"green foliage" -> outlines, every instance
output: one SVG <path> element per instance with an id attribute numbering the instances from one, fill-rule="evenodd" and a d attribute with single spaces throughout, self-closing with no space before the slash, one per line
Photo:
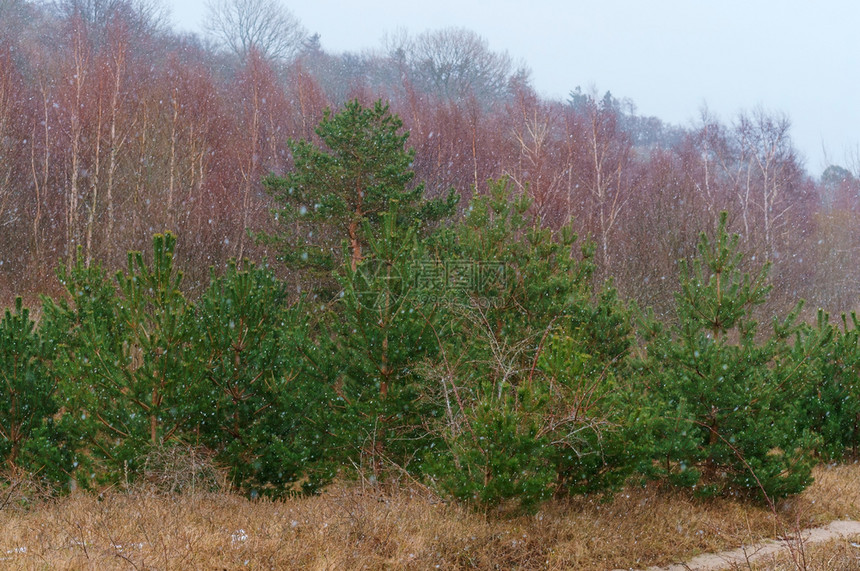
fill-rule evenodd
<path id="1" fill-rule="evenodd" d="M 301 355 L 307 344 L 301 334 L 306 327 L 303 308 L 289 303 L 285 287 L 268 268 L 250 264 L 242 271 L 232 262 L 225 275 L 212 278 L 210 286 L 196 304 L 193 321 L 195 354 L 200 360 L 205 380 L 197 406 L 195 427 L 202 442 L 217 453 L 216 460 L 232 469 L 231 478 L 234 485 L 261 493 L 282 493 L 302 478 L 305 490 L 317 489 L 330 479 L 332 471 L 321 459 L 325 449 L 324 432 L 313 427 L 323 413 L 323 403 L 329 396 L 322 386 L 306 382 L 301 376 L 304 366 Z"/>
<path id="2" fill-rule="evenodd" d="M 346 263 L 338 280 L 343 290 L 324 323 L 325 339 L 331 340 L 333 359 L 328 362 L 332 384 L 342 398 L 347 418 L 351 419 L 347 443 L 370 465 L 376 477 L 384 461 L 392 461 L 401 466 L 409 464 L 420 465 L 420 459 L 432 441 L 426 429 L 425 419 L 435 413 L 433 407 L 420 398 L 420 378 L 415 371 L 419 363 L 438 354 L 438 343 L 434 333 L 439 317 L 433 306 L 421 306 L 414 290 L 416 261 L 420 259 L 422 248 L 417 238 L 417 223 L 404 226 L 395 202 L 381 218 L 378 229 L 365 228 L 369 237 L 367 254 L 354 269 Z"/>
<path id="3" fill-rule="evenodd" d="M 451 213 L 457 201 L 453 191 L 445 200 L 423 201 L 423 184 L 412 185 L 414 150 L 405 148 L 409 133 L 402 130 L 402 121 L 379 100 L 370 108 L 365 108 L 356 100 L 352 100 L 337 115 L 327 109 L 316 131 L 324 147 L 319 147 L 309 141 L 290 141 L 294 170 L 282 177 L 272 175 L 265 179 L 264 186 L 280 206 L 273 213 L 282 231 L 274 235 L 260 234 L 259 239 L 278 246 L 281 260 L 290 267 L 315 270 L 325 278 L 342 263 L 340 242 L 348 241 L 349 249 L 347 256 L 353 268 L 363 259 L 371 235 L 380 227 L 382 218 L 393 202 L 397 202 L 401 225 L 409 226 L 414 222 L 438 219 Z"/>
<path id="4" fill-rule="evenodd" d="M 86 267 L 80 254 L 73 268 L 60 268 L 59 275 L 73 303 L 45 301 L 46 326 L 57 343 L 58 352 L 53 368 L 72 429 L 84 443 L 91 456 L 102 468 L 93 470 L 108 479 L 118 479 L 127 471 L 135 472 L 147 449 L 179 437 L 193 416 L 192 400 L 199 394 L 199 370 L 190 352 L 187 325 L 191 307 L 180 291 L 181 273 L 174 268 L 175 236 L 167 234 L 153 237 L 153 264 L 146 264 L 141 253 L 129 253 L 128 274 L 116 274 L 117 288 L 111 287 L 99 266 Z"/>
<path id="5" fill-rule="evenodd" d="M 819 309 L 816 325 L 804 328 L 798 335 L 790 361 L 791 366 L 798 370 L 797 375 L 803 379 L 799 401 L 801 407 L 804 426 L 819 438 L 818 453 L 827 460 L 838 460 L 848 452 L 856 457 L 860 448 L 860 374 L 860 321 L 853 312 L 850 316 L 842 315 L 841 326 L 831 323 L 827 314 Z"/>
<path id="6" fill-rule="evenodd" d="M 484 354 L 493 353 L 487 343 L 502 343 L 518 354 L 516 368 L 523 369 L 531 366 L 534 357 L 517 350 L 524 343 L 534 344 L 556 324 L 577 326 L 591 302 L 591 279 L 594 268 L 591 257 L 593 249 L 590 243 L 581 247 L 581 257 L 576 255 L 576 234 L 567 226 L 554 234 L 529 220 L 526 215 L 531 203 L 525 195 L 513 195 L 506 179 L 491 182 L 487 195 L 476 197 L 470 205 L 465 220 L 435 244 L 435 262 L 444 268 L 447 281 L 433 293 L 443 293 L 452 303 L 452 319 L 448 322 L 452 330 L 470 341 L 472 348 Z"/>
<path id="7" fill-rule="evenodd" d="M 532 511 L 552 495 L 555 474 L 550 459 L 552 447 L 549 437 L 540 434 L 537 424 L 522 415 L 513 400 L 488 394 L 472 405 L 470 416 L 451 428 L 447 441 L 447 449 L 430 462 L 428 472 L 436 485 L 453 496 L 482 509 L 494 508 L 511 502 L 516 511 Z"/>
<path id="8" fill-rule="evenodd" d="M 368 460 L 376 476 L 384 461 L 405 465 L 420 457 L 429 439 L 421 429 L 427 403 L 419 403 L 414 364 L 434 353 L 433 312 L 419 311 L 411 289 L 414 262 L 421 256 L 420 237 L 430 231 L 433 222 L 453 213 L 458 197 L 451 191 L 445 199 L 424 200 L 422 184 L 413 184 L 414 151 L 406 148 L 408 132 L 403 131 L 401 120 L 380 101 L 366 109 L 355 99 L 335 115 L 328 109 L 316 130 L 321 146 L 308 141 L 290 141 L 294 167 L 285 177 L 269 176 L 263 184 L 280 206 L 274 213 L 280 229 L 277 234 L 259 236 L 260 240 L 277 245 L 281 260 L 290 267 L 302 270 L 302 288 L 324 299 L 335 298 L 320 315 L 311 333 L 313 341 L 303 353 L 308 375 L 338 395 L 331 407 L 342 419 L 334 431 L 341 448 L 352 462 Z"/>
<path id="9" fill-rule="evenodd" d="M 738 238 L 726 232 L 727 215 L 723 212 L 713 242 L 703 232 L 699 245 L 700 256 L 689 271 L 682 262 L 681 290 L 677 297 L 678 324 L 666 330 L 650 316 L 644 325 L 647 356 L 640 366 L 646 372 L 647 395 L 662 412 L 655 426 L 654 470 L 678 484 L 696 486 L 708 493 L 743 493 L 779 497 L 801 491 L 810 482 L 810 467 L 796 418 L 796 368 L 784 366 L 790 347 L 787 341 L 797 329 L 795 323 L 800 306 L 781 323 L 775 323 L 774 335 L 763 341 L 757 338 L 757 323 L 752 317 L 752 309 L 765 301 L 770 288 L 766 281 L 768 265 L 753 277 L 740 271 L 742 256 L 738 249 Z"/>
<path id="10" fill-rule="evenodd" d="M 306 492 L 317 489 L 333 478 L 334 470 L 327 456 L 327 402 L 332 396 L 326 385 L 315 382 L 302 355 L 312 344 L 306 336 L 307 312 L 288 303 L 284 285 L 267 269 L 250 264 L 241 272 L 233 262 L 223 277 L 213 276 L 210 286 L 195 306 L 187 302 L 179 290 L 182 275 L 174 266 L 175 238 L 169 234 L 155 236 L 152 264 L 147 264 L 140 253 L 130 253 L 128 274 L 117 273 L 115 287 L 97 264 L 88 268 L 80 255 L 74 266 L 58 270 L 71 302 L 44 300 L 44 331 L 54 340 L 56 356 L 50 373 L 58 382 L 65 413 L 63 419 L 82 450 L 75 459 L 82 485 L 89 485 L 143 474 L 145 460 L 161 449 L 183 449 L 183 441 L 205 446 L 214 453 L 217 464 L 230 467 L 232 484 L 249 492 L 274 495 L 290 492 L 298 481 Z"/>
<path id="11" fill-rule="evenodd" d="M 94 349 L 101 348 L 108 351 L 118 351 L 122 345 L 123 334 L 118 320 L 116 288 L 98 263 L 90 266 L 85 265 L 83 256 L 79 250 L 74 266 L 67 267 L 62 265 L 56 270 L 58 278 L 68 297 L 57 300 L 43 298 L 43 317 L 40 324 L 40 332 L 52 347 L 51 374 L 57 386 L 57 400 L 64 410 L 62 423 L 69 434 L 70 441 L 75 443 L 72 474 L 82 486 L 89 486 L 98 468 L 92 465 L 92 458 L 103 456 L 97 448 L 92 448 L 92 435 L 98 430 L 97 419 L 86 408 L 85 401 L 95 402 L 87 384 L 92 378 L 91 372 L 99 371 L 94 365 Z"/>
<path id="12" fill-rule="evenodd" d="M 740 271 L 743 255 L 738 246 L 739 236 L 729 234 L 726 230 L 728 216 L 724 211 L 720 217 L 715 240 L 711 241 L 705 233 L 701 234 L 698 246 L 699 256 L 694 261 L 690 271 L 685 260 L 680 260 L 681 284 L 681 294 L 676 297 L 677 311 L 682 326 L 686 328 L 685 335 L 692 336 L 701 331 L 709 331 L 716 341 L 727 332 L 736 329 L 741 336 L 750 336 L 757 324 L 751 318 L 752 309 L 765 302 L 772 288 L 766 281 L 771 264 L 766 262 L 754 277 Z"/>
<path id="13" fill-rule="evenodd" d="M 592 287 L 592 246 L 586 243 L 577 254 L 575 233 L 567 227 L 554 234 L 530 221 L 526 215 L 531 204 L 525 197 L 512 195 L 506 179 L 490 183 L 489 193 L 474 200 L 463 223 L 433 242 L 438 264 L 447 270 L 443 364 L 434 375 L 443 387 L 444 415 L 437 424 L 447 447 L 437 454 L 433 473 L 442 487 L 458 497 L 473 498 L 480 506 L 498 505 L 518 489 L 525 506 L 534 506 L 553 492 L 570 493 L 616 487 L 629 474 L 640 451 L 636 434 L 637 421 L 616 375 L 624 369 L 632 341 L 629 317 L 608 285 L 596 296 Z M 492 424 L 499 430 L 486 444 L 471 435 Z M 494 458 L 488 444 L 508 450 L 508 457 L 500 464 Z M 510 479 L 512 488 L 498 487 L 496 480 Z M 469 271 L 469 280 L 452 272 Z"/>
<path id="14" fill-rule="evenodd" d="M 574 337 L 557 333 L 550 336 L 537 361 L 540 373 L 524 389 L 523 406 L 537 417 L 541 430 L 552 443 L 552 460 L 557 476 L 556 482 L 559 492 L 570 494 L 618 489 L 648 451 L 641 434 L 645 425 L 641 403 L 635 401 L 633 392 L 620 381 L 617 375 L 620 370 L 618 359 L 624 360 L 627 355 L 621 354 L 612 360 L 581 352 L 589 345 Z"/>
<path id="15" fill-rule="evenodd" d="M 35 329 L 35 324 L 30 318 L 28 309 L 23 307 L 21 298 L 16 298 L 14 312 L 7 309 L 0 323 L 0 455 L 8 470 L 23 469 L 38 478 L 53 482 L 64 482 L 67 478 L 63 471 L 70 469 L 70 454 L 66 446 L 64 435 L 54 418 L 58 411 L 55 395 L 56 384 L 50 374 L 49 363 L 52 348 Z"/>
<path id="16" fill-rule="evenodd" d="M 276 235 L 260 235 L 261 240 L 277 245 L 281 259 L 290 267 L 302 270 L 302 290 L 312 291 L 322 299 L 335 298 L 309 325 L 302 362 L 307 378 L 317 379 L 317 385 L 307 387 L 312 400 L 324 389 L 336 394 L 328 411 L 338 414 L 339 421 L 332 431 L 340 449 L 350 461 L 372 468 L 375 477 L 384 463 L 416 466 L 430 442 L 423 419 L 434 412 L 419 397 L 421 393 L 414 366 L 437 351 L 432 329 L 436 312 L 418 306 L 413 290 L 414 266 L 422 251 L 421 236 L 429 233 L 432 223 L 453 213 L 458 198 L 452 191 L 445 199 L 424 200 L 422 184 L 413 184 L 414 151 L 406 148 L 408 132 L 403 131 L 401 120 L 380 101 L 366 109 L 357 101 L 350 101 L 336 115 L 328 109 L 316 130 L 321 146 L 308 141 L 290 141 L 294 167 L 285 177 L 269 176 L 263 183 L 280 207 L 274 213 L 280 229 Z"/>

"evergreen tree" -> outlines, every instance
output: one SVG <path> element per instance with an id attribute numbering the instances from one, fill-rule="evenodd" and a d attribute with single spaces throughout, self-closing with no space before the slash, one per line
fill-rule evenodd
<path id="1" fill-rule="evenodd" d="M 577 235 L 567 226 L 554 234 L 526 217 L 531 202 L 524 196 L 512 194 L 507 180 L 492 181 L 487 195 L 473 199 L 464 222 L 433 241 L 440 281 L 429 281 L 446 299 L 442 333 L 444 362 L 436 368 L 434 378 L 442 388 L 434 393 L 443 399 L 445 413 L 436 424 L 446 445 L 434 456 L 430 472 L 438 486 L 456 496 L 486 507 L 512 502 L 529 511 L 554 493 L 569 493 L 618 486 L 631 471 L 640 452 L 635 417 L 628 425 L 628 412 L 633 409 L 616 374 L 624 370 L 632 339 L 629 317 L 608 285 L 596 296 L 593 287 L 592 245 L 587 242 L 577 249 Z"/>
<path id="2" fill-rule="evenodd" d="M 327 363 L 333 385 L 343 400 L 342 410 L 348 421 L 350 445 L 377 477 L 385 460 L 416 470 L 433 440 L 427 429 L 426 421 L 438 412 L 433 404 L 421 399 L 421 379 L 416 370 L 423 361 L 436 357 L 439 342 L 433 332 L 440 327 L 439 314 L 435 305 L 421 305 L 414 288 L 416 262 L 421 259 L 422 245 L 418 238 L 418 222 L 400 216 L 397 203 L 392 202 L 375 231 L 365 220 L 365 233 L 369 238 L 364 258 L 353 268 L 346 262 L 338 279 L 344 293 L 333 306 L 324 326 L 326 334 L 321 337 L 331 341 L 333 359 Z"/>
<path id="3" fill-rule="evenodd" d="M 59 269 L 59 275 L 73 303 L 45 301 L 46 326 L 58 349 L 53 368 L 70 422 L 81 439 L 86 441 L 91 457 L 104 467 L 93 472 L 109 480 L 119 478 L 127 469 L 135 473 L 149 448 L 180 438 L 193 420 L 193 400 L 199 396 L 200 370 L 192 351 L 188 327 L 192 309 L 179 289 L 182 275 L 174 266 L 175 237 L 170 233 L 153 237 L 153 263 L 147 264 L 140 252 L 129 252 L 127 273 L 116 273 L 116 286 L 112 286 L 98 265 L 87 267 L 79 254 L 74 267 Z"/>
<path id="4" fill-rule="evenodd" d="M 829 316 L 819 309 L 817 324 L 805 328 L 799 333 L 788 364 L 797 369 L 797 376 L 803 380 L 799 402 L 801 406 L 803 426 L 819 437 L 818 454 L 827 460 L 837 460 L 848 454 L 856 457 L 860 448 L 860 359 L 860 320 L 855 313 L 841 316 L 841 326 L 830 322 Z"/>
<path id="5" fill-rule="evenodd" d="M 341 112 L 334 114 L 328 109 L 316 130 L 323 146 L 319 147 L 307 140 L 289 142 L 294 164 L 293 170 L 282 177 L 273 175 L 265 179 L 264 186 L 280 206 L 273 213 L 281 231 L 274 235 L 262 234 L 258 236 L 262 241 L 277 245 L 280 259 L 290 267 L 316 271 L 318 276 L 326 277 L 342 263 L 341 242 L 346 241 L 348 245 L 346 257 L 352 270 L 366 257 L 370 235 L 380 227 L 382 215 L 388 211 L 391 202 L 398 202 L 398 215 L 408 222 L 437 219 L 452 212 L 457 199 L 452 191 L 445 200 L 424 201 L 422 184 L 413 184 L 414 173 L 411 169 L 415 150 L 405 148 L 409 133 L 402 130 L 402 121 L 379 100 L 370 108 L 364 108 L 356 99 L 347 103 Z"/>
<path id="6" fill-rule="evenodd" d="M 458 198 L 452 190 L 444 199 L 424 200 L 422 184 L 413 183 L 413 150 L 405 148 L 409 133 L 403 130 L 401 120 L 380 101 L 367 109 L 354 99 L 336 114 L 328 110 L 316 130 L 322 146 L 306 141 L 290 141 L 295 168 L 283 177 L 271 175 L 263 183 L 280 207 L 273 212 L 281 232 L 258 238 L 279 248 L 279 258 L 290 267 L 302 271 L 302 289 L 317 289 L 309 299 L 322 309 L 309 323 L 316 324 L 309 334 L 315 346 L 303 352 L 305 371 L 338 395 L 331 405 L 342 421 L 334 431 L 346 454 L 369 460 L 376 475 L 384 458 L 402 466 L 421 456 L 426 440 L 413 365 L 435 352 L 431 327 L 433 316 L 417 310 L 410 283 L 413 263 L 420 257 L 422 239 L 433 230 L 431 223 L 453 213 Z"/>
<path id="7" fill-rule="evenodd" d="M 308 349 L 306 313 L 300 305 L 289 303 L 285 285 L 267 268 L 249 264 L 241 271 L 233 261 L 224 276 L 212 277 L 210 285 L 195 305 L 193 325 L 194 354 L 200 361 L 204 381 L 200 399 L 195 402 L 197 410 L 195 427 L 202 442 L 216 453 L 216 461 L 231 468 L 231 480 L 238 488 L 274 495 L 285 493 L 300 479 L 306 492 L 317 489 L 331 478 L 333 470 L 326 458 L 329 448 L 325 405 L 333 396 L 326 386 L 312 378 L 302 356 Z"/>
<path id="8" fill-rule="evenodd" d="M 50 373 L 51 346 L 36 330 L 28 309 L 23 307 L 21 298 L 16 298 L 14 312 L 7 309 L 0 322 L 0 458 L 5 463 L 4 472 L 14 474 L 15 469 L 23 469 L 33 477 L 56 483 L 63 483 L 68 480 L 66 473 L 71 467 L 71 455 L 62 432 L 54 417 L 59 409 L 55 396 L 56 382 Z"/>
<path id="9" fill-rule="evenodd" d="M 701 233 L 698 257 L 691 268 L 681 263 L 681 290 L 677 296 L 677 324 L 665 329 L 651 317 L 645 326 L 647 357 L 640 365 L 647 374 L 648 394 L 662 411 L 656 426 L 655 469 L 676 483 L 693 486 L 706 493 L 747 493 L 774 498 L 801 491 L 810 482 L 810 466 L 800 439 L 796 403 L 797 367 L 783 366 L 790 350 L 789 338 L 797 329 L 795 322 L 800 305 L 782 322 L 775 323 L 773 336 L 760 342 L 752 310 L 766 300 L 770 287 L 767 282 L 768 263 L 755 275 L 741 273 L 743 255 L 738 248 L 739 237 L 726 232 L 727 214 L 723 212 L 713 241 Z"/>

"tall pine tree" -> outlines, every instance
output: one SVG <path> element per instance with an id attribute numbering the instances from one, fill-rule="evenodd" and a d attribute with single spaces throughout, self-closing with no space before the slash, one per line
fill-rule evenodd
<path id="1" fill-rule="evenodd" d="M 284 176 L 271 175 L 263 181 L 266 190 L 279 203 L 274 215 L 281 230 L 275 234 L 259 234 L 260 240 L 278 246 L 280 260 L 292 268 L 308 270 L 320 277 L 328 275 L 342 263 L 341 242 L 346 241 L 349 264 L 353 272 L 368 253 L 369 233 L 380 227 L 382 215 L 388 211 L 392 202 L 397 202 L 397 211 L 404 222 L 437 219 L 452 212 L 457 200 L 452 190 L 444 200 L 425 201 L 423 184 L 413 184 L 414 173 L 411 169 L 415 150 L 406 148 L 409 133 L 403 130 L 402 121 L 390 112 L 387 105 L 378 100 L 372 108 L 365 108 L 356 100 L 351 100 L 339 113 L 333 114 L 329 108 L 315 131 L 322 143 L 320 147 L 306 140 L 288 142 L 295 162 L 293 170 Z"/>

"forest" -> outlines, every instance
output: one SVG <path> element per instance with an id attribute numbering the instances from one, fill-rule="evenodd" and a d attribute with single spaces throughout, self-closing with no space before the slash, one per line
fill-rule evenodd
<path id="1" fill-rule="evenodd" d="M 858 165 L 830 165 L 819 175 L 808 172 L 792 143 L 789 117 L 757 107 L 722 123 L 704 109 L 694 124 L 679 126 L 637 114 L 634 102 L 574 86 L 564 102 L 538 96 L 525 69 L 466 28 L 391 34 L 375 50 L 332 54 L 283 8 L 246 23 L 241 8 L 273 9 L 269 2 L 216 2 L 206 37 L 173 32 L 156 5 L 126 0 L 35 2 L 0 0 L 0 303 L 7 308 L 0 325 L 0 447 L 6 483 L 24 472 L 57 490 L 96 489 L 147 475 L 166 449 L 204 456 L 212 470 L 227 470 L 232 487 L 252 497 L 316 492 L 335 480 L 408 478 L 473 506 L 530 512 L 552 497 L 616 490 L 631 478 L 660 480 L 701 494 L 750 497 L 767 502 L 803 491 L 816 463 L 852 457 L 860 444 L 857 307 L 860 189 Z"/>

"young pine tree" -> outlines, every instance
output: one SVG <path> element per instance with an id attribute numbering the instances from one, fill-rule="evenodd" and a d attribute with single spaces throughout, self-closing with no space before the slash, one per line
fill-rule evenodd
<path id="1" fill-rule="evenodd" d="M 333 384 L 342 400 L 344 418 L 349 419 L 350 447 L 360 453 L 361 458 L 376 476 L 383 465 L 392 463 L 415 470 L 433 441 L 425 423 L 438 412 L 432 404 L 421 399 L 421 378 L 417 373 L 418 364 L 438 353 L 438 342 L 433 329 L 439 327 L 439 313 L 434 305 L 421 305 L 415 291 L 415 270 L 424 247 L 418 237 L 417 223 L 400 216 L 397 203 L 392 202 L 387 212 L 382 215 L 379 228 L 374 231 L 365 220 L 365 231 L 369 237 L 364 257 L 353 269 L 349 263 L 344 264 L 344 272 L 338 278 L 343 294 L 333 306 L 324 326 L 327 333 L 324 337 L 332 343 L 332 359 L 328 364 Z"/>
<path id="2" fill-rule="evenodd" d="M 313 345 L 305 338 L 307 314 L 300 305 L 289 302 L 285 284 L 279 281 L 268 268 L 249 264 L 241 271 L 231 262 L 225 275 L 212 278 L 210 285 L 195 305 L 193 325 L 194 354 L 200 361 L 203 378 L 195 425 L 201 441 L 216 453 L 216 461 L 231 468 L 231 482 L 245 491 L 276 495 L 287 493 L 300 479 L 304 490 L 313 491 L 328 481 L 333 471 L 327 460 L 326 404 L 333 394 L 306 372 L 307 365 L 302 356 Z"/>
<path id="3" fill-rule="evenodd" d="M 841 326 L 830 322 L 829 316 L 819 309 L 817 324 L 803 329 L 798 336 L 789 361 L 790 365 L 798 369 L 798 376 L 803 380 L 800 400 L 804 427 L 820 438 L 820 443 L 816 450 L 819 455 L 828 460 L 838 460 L 847 455 L 857 456 L 860 451 L 860 373 L 860 320 L 855 313 L 841 316 Z"/>
<path id="4" fill-rule="evenodd" d="M 411 167 L 415 151 L 406 148 L 408 133 L 403 130 L 401 120 L 380 101 L 367 109 L 357 101 L 349 101 L 339 113 L 327 112 L 316 130 L 321 146 L 308 141 L 290 141 L 294 166 L 284 177 L 271 176 L 263 183 L 279 205 L 274 214 L 280 231 L 258 238 L 279 248 L 279 259 L 298 271 L 302 291 L 314 291 L 311 300 L 329 311 L 319 312 L 315 334 L 316 348 L 305 353 L 307 372 L 323 381 L 338 395 L 331 404 L 343 422 L 333 428 L 347 455 L 368 459 L 376 474 L 384 459 L 404 466 L 421 455 L 427 441 L 416 396 L 413 365 L 434 351 L 435 342 L 428 324 L 432 317 L 418 312 L 410 288 L 411 263 L 419 257 L 422 238 L 431 230 L 430 223 L 453 213 L 457 198 L 453 191 L 444 199 L 424 200 L 422 184 L 415 184 Z"/>
<path id="5" fill-rule="evenodd" d="M 739 236 L 727 233 L 727 213 L 721 215 L 714 240 L 701 234 L 698 257 L 691 268 L 681 264 L 681 290 L 677 296 L 677 324 L 665 329 L 651 317 L 645 329 L 647 356 L 640 365 L 646 376 L 648 395 L 662 412 L 656 425 L 654 469 L 678 484 L 693 486 L 706 493 L 742 493 L 755 496 L 780 497 L 801 491 L 810 481 L 810 465 L 802 444 L 796 396 L 797 367 L 782 366 L 791 348 L 788 343 L 800 305 L 784 322 L 775 324 L 774 333 L 765 341 L 759 339 L 752 309 L 764 302 L 770 290 L 767 280 L 768 264 L 753 276 L 740 272 L 743 256 L 738 247 Z"/>
<path id="6" fill-rule="evenodd" d="M 0 322 L 0 460 L 4 461 L 3 471 L 23 469 L 33 477 L 56 483 L 65 483 L 68 479 L 67 472 L 71 467 L 71 455 L 62 432 L 54 417 L 59 409 L 56 398 L 56 381 L 50 373 L 51 346 L 36 329 L 27 309 L 23 307 L 21 298 L 16 298 L 14 311 L 6 310 Z"/>
<path id="7" fill-rule="evenodd" d="M 436 367 L 437 397 L 442 399 L 445 413 L 435 424 L 445 444 L 432 459 L 430 471 L 436 485 L 455 496 L 483 507 L 512 503 L 528 511 L 555 493 L 562 494 L 617 487 L 631 471 L 640 452 L 633 409 L 625 387 L 619 381 L 632 341 L 629 317 L 608 284 L 596 295 L 592 285 L 593 268 L 591 243 L 578 247 L 576 234 L 568 226 L 554 234 L 528 218 L 529 199 L 512 193 L 507 180 L 491 181 L 488 194 L 473 199 L 464 222 L 435 242 L 435 261 L 449 281 L 444 282 L 445 310 L 441 333 L 443 365 Z"/>
<path id="8" fill-rule="evenodd" d="M 180 291 L 181 273 L 174 266 L 175 237 L 169 233 L 153 237 L 153 263 L 145 263 L 142 253 L 129 253 L 128 273 L 117 272 L 115 287 L 97 265 L 87 266 L 80 255 L 72 267 L 59 269 L 59 276 L 72 302 L 45 300 L 46 326 L 58 345 L 53 369 L 70 423 L 96 465 L 90 473 L 109 481 L 121 478 L 127 470 L 135 474 L 149 449 L 179 438 L 188 427 L 194 415 L 194 401 L 199 395 L 200 369 L 193 355 L 188 326 L 192 308 Z"/>

